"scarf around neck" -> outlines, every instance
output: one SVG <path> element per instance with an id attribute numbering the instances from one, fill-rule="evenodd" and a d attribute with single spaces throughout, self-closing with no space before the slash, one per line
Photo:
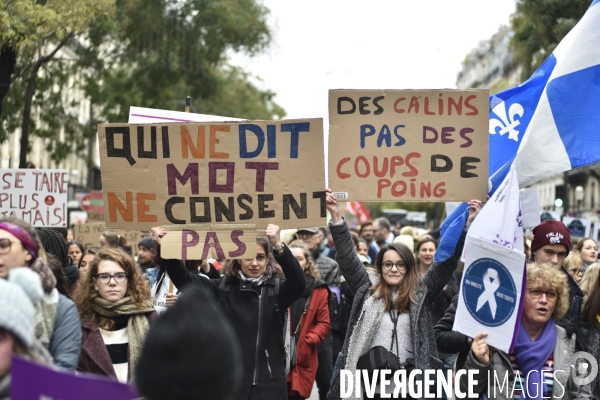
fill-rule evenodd
<path id="1" fill-rule="evenodd" d="M 550 318 L 541 333 L 534 342 L 532 341 L 521 320 L 514 350 L 516 354 L 516 359 L 523 373 L 524 389 L 521 395 L 521 399 L 541 399 L 546 390 L 546 386 L 541 369 L 552 353 L 556 343 L 557 338 L 556 327 L 553 318 Z M 534 394 L 537 393 L 537 396 L 528 397 L 528 394 Z"/>
<path id="2" fill-rule="evenodd" d="M 115 302 L 108 301 L 100 297 L 95 298 L 91 309 L 98 314 L 105 317 L 112 318 L 119 316 L 128 315 L 127 332 L 129 344 L 129 367 L 130 381 L 134 380 L 135 367 L 139 358 L 145 337 L 150 327 L 147 319 L 146 314 L 155 311 L 152 301 L 148 299 L 140 306 L 134 303 L 133 298 L 129 296 Z"/>
<path id="3" fill-rule="evenodd" d="M 385 312 L 385 298 L 376 299 L 372 293 L 363 303 L 363 307 L 355 328 L 351 335 L 348 347 L 348 352 L 344 369 L 351 371 L 352 376 L 355 376 L 356 366 L 359 358 L 370 350 L 374 338 L 380 326 L 382 318 Z M 369 280 L 372 285 L 376 285 L 380 279 L 380 275 L 368 269 Z M 397 291 L 394 295 L 394 303 L 397 298 Z"/>
<path id="4" fill-rule="evenodd" d="M 238 275 L 239 279 L 246 282 L 250 282 L 253 286 L 260 286 L 270 279 L 272 275 L 271 273 L 266 274 L 266 272 L 257 277 L 253 278 L 248 277 L 244 275 L 242 271 L 238 271 Z"/>

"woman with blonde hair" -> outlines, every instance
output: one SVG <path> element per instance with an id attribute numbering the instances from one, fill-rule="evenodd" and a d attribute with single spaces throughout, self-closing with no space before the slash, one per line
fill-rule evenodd
<path id="1" fill-rule="evenodd" d="M 80 287 L 76 294 L 76 301 L 82 321 L 82 350 L 79 361 L 78 370 L 113 377 L 122 382 L 133 381 L 135 368 L 145 336 L 149 329 L 149 323 L 156 315 L 153 304 L 150 298 L 148 285 L 142 278 L 141 273 L 130 256 L 119 250 L 106 248 L 99 251 L 89 265 L 88 273 L 83 275 Z"/>
<path id="2" fill-rule="evenodd" d="M 420 278 L 413 254 L 406 246 L 394 243 L 383 246 L 377 255 L 375 263 L 376 269 L 365 269 L 353 248 L 351 237 L 331 189 L 326 189 L 326 206 L 331 215 L 329 226 L 337 251 L 337 258 L 344 277 L 355 294 L 345 341 L 336 363 L 328 399 L 340 399 L 341 370 L 349 371 L 353 377 L 356 370 L 366 369 L 370 373 L 380 369 L 393 370 L 407 369 L 407 375 L 412 368 L 423 370 L 442 368 L 442 362 L 438 359 L 431 315 L 431 300 L 437 296 L 452 277 L 464 243 L 464 233 L 458 238 L 443 237 L 441 241 L 455 252 L 439 264 L 434 262 L 425 275 Z M 386 397 L 395 388 L 391 384 L 384 387 L 378 384 L 375 393 L 367 394 L 373 398 Z M 467 225 L 471 223 L 482 206 L 481 200 L 474 200 L 468 203 L 470 207 Z M 424 384 L 422 375 L 417 377 L 418 384 Z"/>
<path id="3" fill-rule="evenodd" d="M 298 261 L 306 276 L 306 287 L 303 294 L 290 307 L 292 338 L 296 343 L 296 365 L 290 371 L 287 377 L 288 389 L 288 399 L 305 399 L 310 397 L 316 376 L 318 365 L 318 357 L 317 348 L 330 330 L 330 323 L 328 301 L 331 294 L 326 283 L 320 279 L 319 271 L 307 246 L 301 241 L 294 241 L 289 246 L 290 250 Z"/>
<path id="4" fill-rule="evenodd" d="M 515 345 L 510 353 L 491 349 L 486 342 L 487 332 L 481 332 L 474 338 L 464 368 L 468 370 L 475 370 L 474 381 L 465 379 L 464 374 L 458 382 L 462 390 L 474 387 L 474 392 L 480 394 L 487 393 L 492 398 L 501 398 L 512 397 L 514 387 L 514 398 L 546 398 L 579 399 L 590 397 L 590 384 L 575 384 L 571 370 L 579 366 L 573 366 L 575 349 L 575 334 L 569 336 L 563 328 L 554 322 L 564 316 L 569 308 L 569 298 L 568 277 L 561 271 L 550 264 L 532 263 L 527 265 L 527 280 L 526 289 L 523 294 L 523 309 Z M 507 378 L 515 382 L 508 388 L 501 382 L 506 382 Z M 494 379 L 490 378 L 492 370 Z"/>
<path id="5" fill-rule="evenodd" d="M 583 275 L 584 270 L 583 267 L 583 262 L 580 256 L 576 252 L 571 252 L 566 258 L 563 264 L 563 266 L 576 283 L 580 285 Z"/>
<path id="6" fill-rule="evenodd" d="M 592 263 L 587 269 L 582 279 L 580 284 L 580 288 L 586 297 L 594 290 L 595 284 L 600 274 L 600 263 Z"/>

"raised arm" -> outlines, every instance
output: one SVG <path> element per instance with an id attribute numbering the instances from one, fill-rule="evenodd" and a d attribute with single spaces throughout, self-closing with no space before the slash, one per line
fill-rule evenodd
<path id="1" fill-rule="evenodd" d="M 469 203 L 469 213 L 465 225 L 465 229 L 461 229 L 460 238 L 450 237 L 451 234 L 449 229 L 442 237 L 440 243 L 439 248 L 451 248 L 452 243 L 456 243 L 453 254 L 448 258 L 440 263 L 434 262 L 422 279 L 424 284 L 428 290 L 428 295 L 431 299 L 435 298 L 449 281 L 457 267 L 463 248 L 466 235 L 466 231 L 480 211 L 484 204 L 479 200 L 471 200 Z"/>
<path id="2" fill-rule="evenodd" d="M 185 266 L 181 260 L 171 259 L 163 259 L 162 263 L 175 287 L 180 291 L 186 285 L 190 283 L 203 285 L 207 285 L 212 288 L 213 287 L 210 281 L 197 274 L 191 273 Z M 162 237 L 168 233 L 164 228 L 156 227 L 151 229 L 152 237 L 153 241 L 159 244 Z"/>
<path id="3" fill-rule="evenodd" d="M 333 238 L 336 251 L 336 260 L 343 275 L 354 293 L 368 281 L 368 275 L 364 266 L 360 260 L 356 251 L 347 225 L 340 213 L 337 201 L 333 195 L 332 191 L 328 188 L 326 191 L 326 206 L 332 216 L 329 226 Z"/>
<path id="4" fill-rule="evenodd" d="M 273 249 L 273 254 L 276 260 L 281 267 L 285 275 L 286 279 L 281 284 L 279 297 L 282 310 L 286 310 L 289 306 L 301 296 L 305 289 L 306 283 L 306 278 L 304 273 L 296 258 L 291 252 L 288 247 L 283 244 L 280 237 L 280 230 L 279 226 L 272 224 L 268 224 L 266 231 L 267 236 Z"/>

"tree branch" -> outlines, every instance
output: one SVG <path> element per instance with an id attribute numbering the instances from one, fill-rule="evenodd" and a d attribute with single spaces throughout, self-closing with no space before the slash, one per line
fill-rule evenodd
<path id="1" fill-rule="evenodd" d="M 47 55 L 43 57 L 40 57 L 34 65 L 32 71 L 31 75 L 25 79 L 28 81 L 36 77 L 40 67 L 45 63 L 51 60 L 54 56 L 68 41 L 73 35 L 72 31 L 64 37 L 55 48 L 52 52 Z"/>

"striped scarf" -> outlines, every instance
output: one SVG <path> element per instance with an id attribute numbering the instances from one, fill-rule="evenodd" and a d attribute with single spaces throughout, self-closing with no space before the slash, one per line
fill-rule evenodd
<path id="1" fill-rule="evenodd" d="M 272 275 L 272 273 L 264 273 L 259 276 L 254 278 L 250 278 L 244 275 L 241 269 L 238 273 L 238 275 L 239 279 L 246 282 L 250 282 L 253 286 L 260 286 L 270 279 Z"/>

